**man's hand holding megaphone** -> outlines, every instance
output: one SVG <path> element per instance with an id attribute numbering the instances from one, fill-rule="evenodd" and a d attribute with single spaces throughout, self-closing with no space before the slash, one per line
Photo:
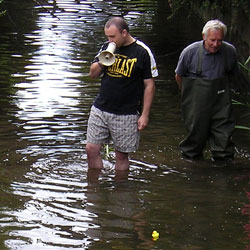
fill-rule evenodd
<path id="1" fill-rule="evenodd" d="M 114 52 L 116 48 L 116 44 L 114 42 L 110 42 L 107 47 L 107 48 L 103 50 L 96 56 L 99 59 L 91 65 L 89 74 L 90 78 L 94 79 L 100 76 L 103 72 L 104 66 L 108 66 L 112 65 L 115 61 L 115 57 Z"/>
<path id="2" fill-rule="evenodd" d="M 114 42 L 110 42 L 108 45 L 107 49 L 100 52 L 101 53 L 97 56 L 99 60 L 99 63 L 105 66 L 109 66 L 113 64 L 115 61 L 115 57 L 114 52 L 116 48 L 116 44 Z"/>
<path id="3" fill-rule="evenodd" d="M 107 139 L 112 139 L 115 150 L 115 169 L 124 171 L 129 169 L 129 153 L 136 151 L 139 145 L 139 130 L 143 130 L 147 126 L 149 119 L 149 115 L 155 91 L 155 82 L 154 78 L 158 76 L 158 72 L 153 54 L 147 45 L 131 36 L 127 22 L 121 17 L 112 17 L 106 23 L 104 27 L 104 32 L 107 39 L 102 46 L 94 60 L 91 64 L 89 74 L 90 78 L 93 79 L 101 76 L 100 85 L 100 90 L 92 106 L 88 122 L 86 150 L 89 168 L 102 169 L 103 165 L 101 151 L 103 144 L 107 143 Z"/>

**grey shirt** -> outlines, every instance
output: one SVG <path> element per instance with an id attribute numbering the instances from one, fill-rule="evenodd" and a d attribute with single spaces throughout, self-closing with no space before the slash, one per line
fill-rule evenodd
<path id="1" fill-rule="evenodd" d="M 191 44 L 184 49 L 181 54 L 176 68 L 175 73 L 183 77 L 189 77 L 202 78 L 212 80 L 224 77 L 231 74 L 236 74 L 238 71 L 238 66 L 236 50 L 234 46 L 224 41 L 223 42 L 221 47 L 218 52 L 214 53 L 208 52 L 203 45 L 202 58 L 202 63 L 201 68 L 202 70 L 201 75 L 197 74 L 198 60 L 199 47 L 203 40 L 201 41 L 195 42 Z"/>

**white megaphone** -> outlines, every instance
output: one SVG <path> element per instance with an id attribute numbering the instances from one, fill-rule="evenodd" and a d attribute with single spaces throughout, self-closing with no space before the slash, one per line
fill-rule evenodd
<path id="1" fill-rule="evenodd" d="M 98 58 L 100 63 L 104 65 L 104 66 L 108 66 L 112 65 L 115 61 L 115 55 L 113 54 L 116 48 L 116 44 L 114 42 L 110 42 L 106 50 L 104 50 L 99 54 Z"/>

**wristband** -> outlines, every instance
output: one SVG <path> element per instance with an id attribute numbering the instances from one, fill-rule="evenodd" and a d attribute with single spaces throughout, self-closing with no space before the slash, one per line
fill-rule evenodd
<path id="1" fill-rule="evenodd" d="M 104 69 L 104 66 L 100 63 L 98 62 L 99 67 L 102 69 Z"/>

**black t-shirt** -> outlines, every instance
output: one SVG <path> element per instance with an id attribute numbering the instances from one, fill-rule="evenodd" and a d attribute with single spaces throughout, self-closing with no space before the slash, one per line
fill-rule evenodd
<path id="1" fill-rule="evenodd" d="M 116 49 L 114 53 L 116 59 L 114 64 L 104 68 L 103 77 L 102 75 L 100 91 L 93 105 L 103 111 L 118 114 L 135 114 L 139 111 L 140 112 L 142 104 L 144 89 L 144 79 L 148 79 L 158 75 L 156 67 L 154 59 L 150 50 L 145 44 L 139 41 L 136 41 L 128 46 L 124 46 Z M 104 49 L 107 45 L 105 43 L 102 49 Z"/>

